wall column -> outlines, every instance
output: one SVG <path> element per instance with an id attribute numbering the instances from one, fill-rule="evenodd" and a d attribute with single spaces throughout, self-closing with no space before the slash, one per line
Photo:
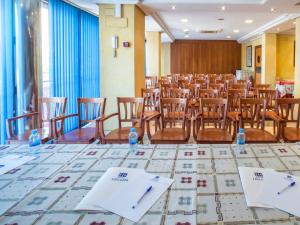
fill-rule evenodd
<path id="1" fill-rule="evenodd" d="M 161 69 L 161 33 L 159 32 L 146 32 L 146 75 L 149 76 L 156 76 L 160 77 Z"/>
<path id="2" fill-rule="evenodd" d="M 295 40 L 296 44 L 295 48 L 295 73 L 294 77 L 295 83 L 295 90 L 294 88 L 295 96 L 296 98 L 300 98 L 300 18 L 299 16 L 296 20 L 295 35 Z"/>
<path id="3" fill-rule="evenodd" d="M 169 43 L 162 43 L 161 46 L 161 75 L 163 76 L 172 74 L 171 73 L 171 44 Z"/>
<path id="4" fill-rule="evenodd" d="M 117 97 L 132 97 L 141 95 L 141 88 L 144 87 L 145 79 L 145 14 L 135 5 L 122 5 L 122 17 L 120 18 L 114 16 L 115 10 L 115 5 L 111 4 L 99 4 L 100 36 L 100 87 L 101 97 L 107 97 L 107 102 L 105 115 L 106 114 L 117 112 Z M 113 36 L 118 36 L 118 47 L 116 50 L 116 55 L 114 55 L 114 50 L 112 46 L 112 40 Z M 116 119 L 111 122 L 106 123 L 105 129 L 117 128 L 117 121 Z M 123 42 L 129 42 L 129 47 L 123 47 Z"/>
<path id="5" fill-rule="evenodd" d="M 276 47 L 277 49 L 277 36 L 276 34 L 272 34 L 264 33 L 262 37 L 262 70 L 261 83 L 264 84 L 270 84 L 274 87 L 275 87 L 276 79 L 276 68 L 277 58 L 276 56 L 277 52 Z"/>

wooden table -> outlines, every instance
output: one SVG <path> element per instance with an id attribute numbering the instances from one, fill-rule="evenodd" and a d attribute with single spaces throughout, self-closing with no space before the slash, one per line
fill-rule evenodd
<path id="1" fill-rule="evenodd" d="M 300 175 L 300 147 L 296 144 L 247 145 L 247 154 L 240 154 L 234 145 L 141 145 L 136 153 L 128 154 L 128 145 L 93 145 L 42 145 L 39 158 L 7 173 L 0 177 L 0 224 L 29 225 L 33 224 L 42 225 L 101 225 L 132 224 L 131 222 L 114 214 L 104 211 L 93 212 L 73 210 L 80 201 L 109 167 L 116 166 L 147 169 L 146 171 L 175 179 L 175 183 L 171 187 L 148 212 L 139 224 L 168 225 L 222 224 L 232 225 L 249 224 L 266 224 L 289 225 L 300 224 L 300 219 L 278 210 L 270 209 L 247 208 L 237 168 L 238 166 L 259 167 L 266 167 L 293 174 Z M 26 145 L 11 145 L 9 146 L 0 146 L 0 155 L 15 153 L 23 154 L 29 151 Z"/>

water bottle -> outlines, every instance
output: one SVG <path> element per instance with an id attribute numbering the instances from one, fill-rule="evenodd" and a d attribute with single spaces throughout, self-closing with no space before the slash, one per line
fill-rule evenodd
<path id="1" fill-rule="evenodd" d="M 135 152 L 137 148 L 138 140 L 138 133 L 137 135 L 136 130 L 135 128 L 131 128 L 130 131 L 129 136 L 128 134 L 128 139 L 130 147 L 130 152 Z"/>
<path id="2" fill-rule="evenodd" d="M 29 137 L 29 141 L 30 153 L 34 155 L 39 153 L 41 142 L 41 138 L 38 132 L 39 131 L 35 129 L 31 131 L 31 135 Z"/>
<path id="3" fill-rule="evenodd" d="M 242 154 L 246 154 L 245 147 L 246 138 L 245 135 L 244 130 L 245 129 L 241 128 L 240 127 L 239 132 L 237 136 L 237 144 L 241 155 Z"/>

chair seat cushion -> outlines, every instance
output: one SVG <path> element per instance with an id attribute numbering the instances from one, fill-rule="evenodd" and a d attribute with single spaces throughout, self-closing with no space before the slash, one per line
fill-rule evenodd
<path id="1" fill-rule="evenodd" d="M 265 143 L 269 142 L 273 143 L 278 141 L 277 140 L 275 136 L 268 132 L 264 130 L 253 128 L 247 128 L 245 129 L 246 141 L 248 143 Z"/>
<path id="2" fill-rule="evenodd" d="M 197 143 L 232 143 L 233 139 L 232 135 L 225 130 L 214 128 L 206 128 L 202 130 L 200 130 L 198 131 L 197 138 Z"/>
<path id="3" fill-rule="evenodd" d="M 156 143 L 184 143 L 188 142 L 188 137 L 189 137 L 186 131 L 181 128 L 165 128 L 158 131 L 153 135 L 151 139 L 151 143 L 155 144 Z"/>
<path id="4" fill-rule="evenodd" d="M 74 144 L 78 143 L 85 144 L 89 144 L 94 142 L 96 138 L 95 136 L 95 132 L 96 132 L 95 128 L 89 127 L 85 128 L 82 128 L 71 131 L 59 137 L 58 136 L 57 143 L 64 144 Z"/>
<path id="5" fill-rule="evenodd" d="M 16 143 L 20 144 L 24 144 L 28 143 L 29 137 L 31 134 L 31 130 L 28 130 L 23 133 L 24 134 L 19 134 L 14 136 L 7 141 L 11 144 Z M 37 130 L 41 137 L 42 143 L 45 143 L 50 140 L 49 135 L 49 128 L 47 127 L 43 127 L 45 128 L 38 128 Z"/>
<path id="6" fill-rule="evenodd" d="M 113 130 L 105 136 L 105 141 L 108 143 L 128 143 L 128 137 L 131 127 L 123 127 L 125 128 L 120 128 Z M 135 128 L 138 135 L 138 139 L 141 140 L 143 139 L 143 136 L 144 132 L 142 128 Z"/>
<path id="7" fill-rule="evenodd" d="M 295 142 L 300 141 L 300 128 L 292 127 L 285 127 L 283 133 L 283 139 L 286 141 L 291 142 Z"/>

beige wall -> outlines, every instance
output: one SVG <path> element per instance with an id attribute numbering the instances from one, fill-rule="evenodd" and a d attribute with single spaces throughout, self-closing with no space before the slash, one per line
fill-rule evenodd
<path id="1" fill-rule="evenodd" d="M 171 73 L 171 44 L 169 43 L 162 43 L 161 46 L 161 75 L 170 75 Z"/>
<path id="2" fill-rule="evenodd" d="M 146 75 L 149 76 L 160 76 L 161 68 L 161 33 L 159 32 L 146 32 Z"/>
<path id="3" fill-rule="evenodd" d="M 274 86 L 276 81 L 276 70 L 277 64 L 276 66 L 277 58 L 277 35 L 275 34 L 263 34 L 262 39 L 262 73 L 261 82 L 263 83 L 270 84 Z"/>
<path id="4" fill-rule="evenodd" d="M 113 16 L 114 12 L 114 5 L 105 5 L 99 5 L 100 35 L 100 72 L 101 76 L 100 81 L 101 89 L 101 96 L 107 98 L 106 115 L 117 111 L 116 98 L 120 96 L 128 97 L 132 97 L 140 93 L 140 89 L 144 86 L 144 36 L 145 32 L 144 27 L 144 14 L 136 5 L 122 5 L 122 12 L 123 18 L 117 18 Z M 117 57 L 114 58 L 112 44 L 112 37 L 116 35 L 119 37 L 119 47 L 117 50 Z M 116 128 L 116 120 L 112 123 L 108 123 L 107 129 Z M 130 42 L 130 48 L 124 48 L 123 46 L 122 42 Z"/>
<path id="5" fill-rule="evenodd" d="M 242 70 L 246 70 L 255 71 L 255 46 L 263 45 L 262 44 L 262 36 L 260 36 L 254 39 L 249 41 L 242 44 L 242 65 L 241 63 Z M 250 45 L 252 46 L 252 67 L 247 67 L 246 64 L 246 50 L 247 46 L 251 46 Z"/>

